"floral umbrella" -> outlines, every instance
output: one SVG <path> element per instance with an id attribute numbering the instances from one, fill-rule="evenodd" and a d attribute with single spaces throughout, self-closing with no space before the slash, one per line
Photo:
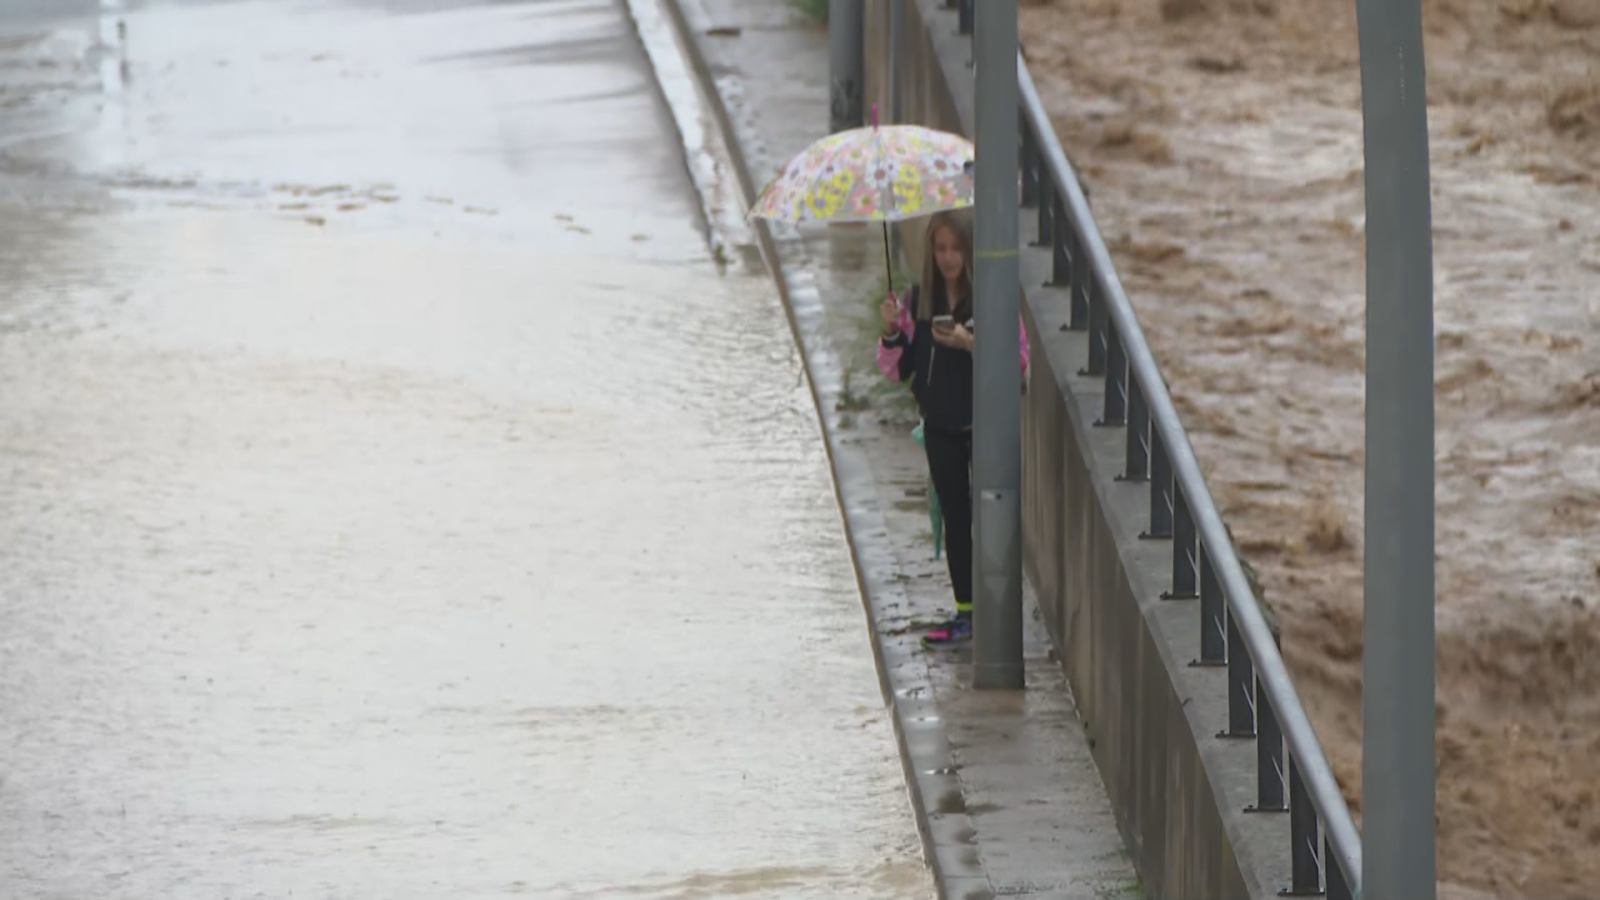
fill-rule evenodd
<path id="1" fill-rule="evenodd" d="M 800 223 L 811 222 L 834 223 L 881 222 L 884 230 L 886 265 L 888 261 L 888 223 L 973 205 L 973 143 L 959 135 L 911 125 L 878 126 L 875 108 L 872 126 L 844 131 L 822 138 L 797 155 L 764 188 L 749 214 L 754 217 Z"/>

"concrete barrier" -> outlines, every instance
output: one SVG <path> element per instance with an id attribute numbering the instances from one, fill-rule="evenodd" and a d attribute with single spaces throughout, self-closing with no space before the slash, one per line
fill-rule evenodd
<path id="1" fill-rule="evenodd" d="M 1024 565 L 1067 672 L 1124 839 L 1151 896 L 1190 900 L 1271 897 L 1289 880 L 1287 815 L 1244 813 L 1255 793 L 1255 742 L 1218 738 L 1227 720 L 1225 677 L 1220 669 L 1192 667 L 1199 645 L 1200 622 L 1191 601 L 1162 601 L 1160 594 L 1171 570 L 1171 542 L 1140 540 L 1149 495 L 1142 486 L 1118 481 L 1124 451 L 1121 431 L 1095 427 L 1105 382 L 1076 375 L 1088 361 L 1084 333 L 1063 331 L 1069 316 L 1067 292 L 1044 286 L 1050 267 L 1048 251 L 1023 249 L 1024 315 L 1034 353 L 1023 417 Z M 974 122 L 970 42 L 957 32 L 957 12 L 936 0 L 904 0 L 900 120 L 972 135 Z M 884 113 L 893 108 L 889 72 L 889 0 L 866 4 L 866 101 Z M 899 226 L 912 272 L 920 263 L 922 224 Z M 1026 211 L 1020 232 L 1025 243 L 1035 232 L 1033 211 Z"/>

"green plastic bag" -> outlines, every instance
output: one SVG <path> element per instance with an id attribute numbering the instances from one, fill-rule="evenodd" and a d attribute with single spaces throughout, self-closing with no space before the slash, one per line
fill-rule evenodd
<path id="1" fill-rule="evenodd" d="M 940 559 L 944 542 L 943 538 L 944 526 L 941 507 L 938 495 L 932 483 L 930 475 L 927 491 L 935 554 L 935 560 Z M 911 433 L 921 447 L 925 448 L 924 429 L 923 423 L 919 422 L 918 426 Z"/>

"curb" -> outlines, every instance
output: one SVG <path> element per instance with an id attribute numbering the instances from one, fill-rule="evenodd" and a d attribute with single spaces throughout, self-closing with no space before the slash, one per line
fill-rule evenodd
<path id="1" fill-rule="evenodd" d="M 680 51 L 686 40 L 676 19 L 663 11 L 661 0 L 621 0 L 654 76 L 655 89 L 671 115 L 683 153 L 683 162 L 693 186 L 703 226 L 714 256 L 721 265 L 726 262 L 726 250 L 732 247 L 750 248 L 757 240 L 728 190 L 738 190 L 742 185 L 729 185 L 719 175 L 723 165 L 740 170 L 725 137 L 726 131 L 720 115 L 715 122 L 706 120 L 711 107 L 720 107 L 720 99 L 706 100 L 711 93 Z"/>
<path id="2" fill-rule="evenodd" d="M 879 623 L 910 607 L 904 588 L 893 578 L 899 563 L 890 542 L 870 462 L 865 453 L 841 439 L 835 407 L 840 397 L 842 368 L 820 328 L 822 306 L 806 250 L 792 226 L 756 220 L 752 227 L 762 256 L 778 290 L 807 374 L 833 476 L 834 487 L 869 628 L 883 696 L 890 708 L 908 794 L 928 866 L 940 899 L 987 900 L 994 895 L 975 842 L 975 829 L 966 808 L 924 653 L 916 636 L 888 631 Z M 713 67 L 701 39 L 712 26 L 699 0 L 659 0 L 703 90 L 745 198 L 755 198 L 760 188 L 751 174 L 752 158 L 763 160 L 768 154 L 758 136 L 742 133 L 732 108 L 745 92 L 728 67 Z"/>

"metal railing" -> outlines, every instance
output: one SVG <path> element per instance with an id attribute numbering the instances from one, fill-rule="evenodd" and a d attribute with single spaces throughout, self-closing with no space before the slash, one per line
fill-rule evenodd
<path id="1" fill-rule="evenodd" d="M 1124 470 L 1119 481 L 1149 483 L 1149 523 L 1144 538 L 1173 540 L 1171 584 L 1163 599 L 1196 600 L 1202 627 L 1198 658 L 1190 665 L 1226 668 L 1228 719 L 1219 739 L 1254 739 L 1257 753 L 1256 802 L 1248 811 L 1289 814 L 1291 881 L 1284 894 L 1325 894 L 1332 900 L 1346 900 L 1359 895 L 1361 840 L 1332 771 L 1292 685 L 1276 643 L 1209 492 L 1187 436 L 1071 166 L 1059 142 L 1024 61 L 1019 54 L 1021 207 L 1037 209 L 1037 246 L 1051 248 L 1051 284 L 1069 290 L 1069 329 L 1088 333 L 1088 364 L 1079 374 L 1105 378 L 1100 426 L 1125 428 Z M 956 0 L 968 15 L 972 0 Z"/>

